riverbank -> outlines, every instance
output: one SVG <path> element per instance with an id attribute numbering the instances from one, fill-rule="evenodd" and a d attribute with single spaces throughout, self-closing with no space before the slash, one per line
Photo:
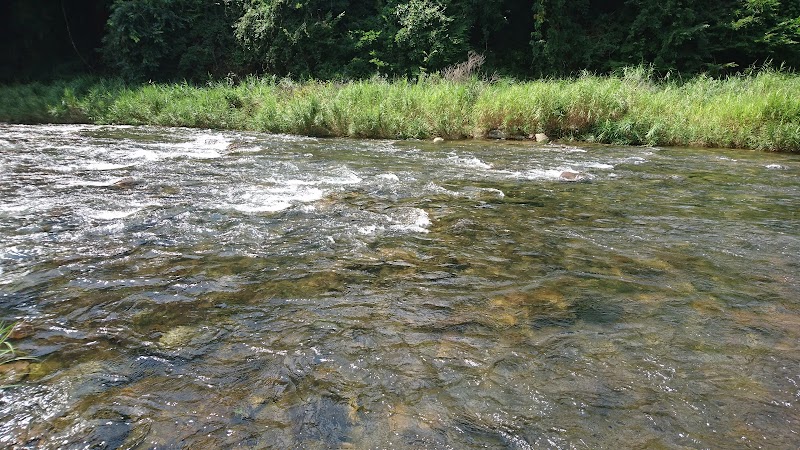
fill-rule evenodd
<path id="1" fill-rule="evenodd" d="M 701 76 L 687 81 L 653 80 L 645 70 L 636 67 L 616 76 L 585 75 L 574 79 L 515 82 L 510 80 L 453 82 L 432 76 L 419 81 L 374 79 L 367 81 L 334 82 L 277 80 L 249 78 L 240 83 L 213 82 L 201 87 L 184 83 L 129 86 L 118 80 L 84 78 L 47 84 L 0 86 L 0 121 L 18 123 L 79 123 L 152 125 L 245 130 L 303 135 L 393 139 L 441 137 L 447 139 L 497 137 L 523 139 L 542 132 L 554 139 L 633 145 L 695 146 L 800 152 L 800 75 L 771 70 L 719 80 Z"/>

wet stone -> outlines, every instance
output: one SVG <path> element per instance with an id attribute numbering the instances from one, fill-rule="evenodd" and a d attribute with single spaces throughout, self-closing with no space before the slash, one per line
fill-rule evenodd
<path id="1" fill-rule="evenodd" d="M 323 448 L 336 448 L 346 443 L 351 425 L 350 414 L 347 406 L 326 397 L 289 408 L 288 415 L 293 422 L 292 430 L 299 442 L 317 442 L 323 445 Z"/>
<path id="2" fill-rule="evenodd" d="M 3 367 L 16 387 L 0 391 L 0 448 L 460 448 L 795 448 L 800 421 L 794 412 L 800 351 L 797 208 L 799 163 L 795 156 L 734 150 L 537 144 L 506 139 L 453 141 L 440 145 L 416 140 L 366 141 L 178 128 L 0 124 L 0 142 L 14 142 L 13 151 L 0 152 L 0 301 L 5 319 L 22 317 L 34 327 L 11 344 L 40 360 Z M 130 188 L 110 186 L 124 177 L 145 182 Z"/>
<path id="3" fill-rule="evenodd" d="M 0 364 L 0 386 L 7 385 L 12 385 L 20 382 L 26 378 L 30 374 L 31 364 L 29 361 L 15 361 L 10 363 Z"/>
<path id="4" fill-rule="evenodd" d="M 14 339 L 24 339 L 33 336 L 35 332 L 33 325 L 27 322 L 19 322 L 14 325 L 14 327 L 9 335 L 9 338 Z"/>

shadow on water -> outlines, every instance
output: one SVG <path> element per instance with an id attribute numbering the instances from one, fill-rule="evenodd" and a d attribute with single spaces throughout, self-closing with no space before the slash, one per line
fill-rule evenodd
<path id="1" fill-rule="evenodd" d="M 201 130 L 125 127 L 0 125 L 0 319 L 25 322 L 28 332 L 14 340 L 16 348 L 39 359 L 0 366 L 0 378 L 20 386 L 0 391 L 0 445 L 11 448 L 508 448 L 797 447 L 800 418 L 795 412 L 800 370 L 800 283 L 797 272 L 800 249 L 800 161 L 796 156 L 713 150 L 593 147 L 472 141 L 436 147 L 423 142 L 332 140 Z M 580 174 L 578 183 L 561 177 L 564 171 Z"/>

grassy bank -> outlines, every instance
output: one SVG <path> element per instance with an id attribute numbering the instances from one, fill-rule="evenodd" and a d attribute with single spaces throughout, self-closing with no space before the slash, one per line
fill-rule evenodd
<path id="1" fill-rule="evenodd" d="M 454 82 L 432 77 L 420 80 L 330 82 L 248 79 L 241 83 L 217 83 L 199 87 L 185 84 L 127 86 L 118 81 L 82 79 L 48 85 L 32 84 L 0 87 L 0 121 L 30 123 L 55 122 L 65 123 L 140 124 L 247 130 L 320 136 L 341 136 L 371 138 L 431 138 L 437 136 L 452 139 L 485 137 L 495 129 L 510 137 L 525 137 L 542 131 L 552 138 L 607 143 L 723 147 L 800 152 L 800 75 L 771 70 L 720 80 L 700 77 L 685 81 L 654 81 L 646 70 L 637 67 L 617 76 L 582 76 L 574 79 L 525 82 L 503 81 L 491 83 L 477 80 Z"/>

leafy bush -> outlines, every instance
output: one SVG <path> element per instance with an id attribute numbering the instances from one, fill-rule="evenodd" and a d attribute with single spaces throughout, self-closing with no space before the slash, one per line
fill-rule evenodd
<path id="1" fill-rule="evenodd" d="M 212 76 L 220 77 L 241 66 L 244 58 L 234 39 L 231 27 L 241 14 L 237 3 L 230 0 L 211 2 L 200 0 L 116 0 L 112 5 L 102 49 L 107 63 L 127 80 L 164 80 L 185 78 L 199 80 Z"/>

